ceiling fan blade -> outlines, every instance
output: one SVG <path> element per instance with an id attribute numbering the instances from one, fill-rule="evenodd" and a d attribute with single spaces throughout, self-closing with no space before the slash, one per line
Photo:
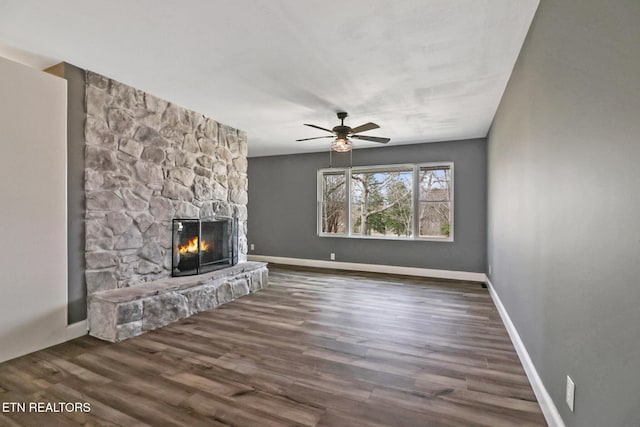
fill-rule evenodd
<path id="1" fill-rule="evenodd" d="M 390 140 L 390 138 L 376 137 L 369 136 L 355 135 L 350 135 L 351 138 L 356 138 L 362 140 L 380 143 L 387 144 Z"/>
<path id="2" fill-rule="evenodd" d="M 295 140 L 298 141 L 304 141 L 317 139 L 328 138 L 334 138 L 334 136 L 323 136 L 319 137 L 315 137 L 302 139 Z"/>
<path id="3" fill-rule="evenodd" d="M 305 124 L 303 125 L 307 126 L 322 130 L 332 133 L 334 133 L 333 131 L 316 125 L 310 124 Z"/>
<path id="4" fill-rule="evenodd" d="M 370 122 L 368 123 L 367 123 L 351 129 L 349 133 L 353 134 L 379 128 L 379 125 L 378 125 L 374 123 Z"/>

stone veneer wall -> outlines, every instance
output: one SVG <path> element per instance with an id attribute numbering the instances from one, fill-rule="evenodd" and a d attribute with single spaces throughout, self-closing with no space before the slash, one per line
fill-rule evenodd
<path id="1" fill-rule="evenodd" d="M 247 208 L 247 145 L 245 133 L 126 85 L 92 72 L 87 72 L 86 95 L 87 117 L 85 127 L 86 150 L 85 156 L 86 226 L 86 278 L 88 295 L 98 291 L 125 287 L 169 276 L 171 267 L 171 220 L 176 217 L 187 218 L 212 218 L 216 216 L 233 216 L 239 220 L 239 261 L 245 261 L 247 251 L 246 230 Z"/>

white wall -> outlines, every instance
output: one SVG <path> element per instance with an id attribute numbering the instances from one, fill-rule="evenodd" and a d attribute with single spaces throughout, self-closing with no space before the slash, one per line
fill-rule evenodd
<path id="1" fill-rule="evenodd" d="M 40 71 L 0 58 L 0 321 L 0 362 L 65 341 L 67 330 L 66 314 L 67 298 L 66 202 L 66 81 Z"/>

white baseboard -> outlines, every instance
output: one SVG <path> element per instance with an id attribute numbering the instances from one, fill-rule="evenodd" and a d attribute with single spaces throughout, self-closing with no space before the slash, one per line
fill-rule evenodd
<path id="1" fill-rule="evenodd" d="M 486 278 L 484 273 L 430 269 L 410 267 L 356 263 L 294 258 L 269 256 L 255 255 L 248 255 L 248 261 L 259 261 L 290 265 L 358 271 L 426 277 L 481 282 L 485 282 Z"/>
<path id="2" fill-rule="evenodd" d="M 84 320 L 67 326 L 65 334 L 66 341 L 74 339 L 88 334 L 88 320 Z"/>
<path id="3" fill-rule="evenodd" d="M 494 303 L 500 315 L 513 344 L 522 364 L 526 374 L 546 420 L 550 427 L 566 427 L 562 419 L 556 406 L 543 383 L 531 359 L 527 350 L 506 310 L 488 277 L 485 277 L 489 292 Z"/>

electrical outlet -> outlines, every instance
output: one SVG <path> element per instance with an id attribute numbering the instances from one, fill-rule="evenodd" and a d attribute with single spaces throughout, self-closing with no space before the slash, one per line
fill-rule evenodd
<path id="1" fill-rule="evenodd" d="M 250 250 L 253 251 L 255 250 L 255 246 L 252 242 L 250 245 Z"/>
<path id="2" fill-rule="evenodd" d="M 575 384 L 572 379 L 568 376 L 567 375 L 566 388 L 566 402 L 568 406 L 572 412 L 574 411 L 575 393 Z"/>
<path id="3" fill-rule="evenodd" d="M 335 260 L 335 253 L 330 253 L 330 260 L 333 260 L 331 261 Z"/>
<path id="4" fill-rule="evenodd" d="M 490 276 L 492 273 L 492 267 L 490 263 L 488 266 L 488 272 Z"/>

